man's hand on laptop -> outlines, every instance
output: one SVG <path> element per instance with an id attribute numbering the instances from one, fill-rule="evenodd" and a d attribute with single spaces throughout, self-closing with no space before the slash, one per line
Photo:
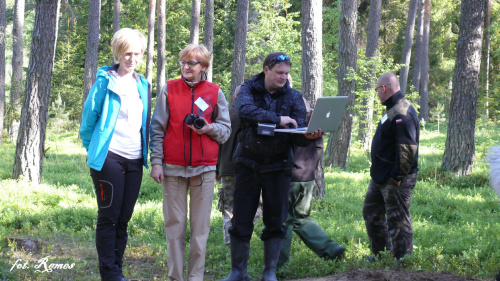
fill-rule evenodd
<path id="1" fill-rule="evenodd" d="M 309 134 L 305 134 L 305 137 L 309 139 L 316 139 L 323 135 L 326 135 L 326 132 L 322 132 L 321 129 L 319 129 L 314 132 Z"/>
<path id="2" fill-rule="evenodd" d="M 297 128 L 297 122 L 293 119 L 288 116 L 280 116 L 280 126 L 284 127 L 285 128 Z"/>

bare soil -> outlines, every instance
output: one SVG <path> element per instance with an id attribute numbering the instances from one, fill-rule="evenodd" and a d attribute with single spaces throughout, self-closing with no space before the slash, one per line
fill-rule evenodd
<path id="1" fill-rule="evenodd" d="M 354 271 L 348 272 L 328 277 L 293 280 L 294 281 L 464 281 L 495 280 L 493 279 L 480 279 L 463 277 L 450 274 L 421 272 L 395 271 L 371 270 L 358 270 Z"/>

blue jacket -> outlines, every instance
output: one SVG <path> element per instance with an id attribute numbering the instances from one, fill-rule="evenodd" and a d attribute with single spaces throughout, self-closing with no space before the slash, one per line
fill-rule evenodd
<path id="1" fill-rule="evenodd" d="M 87 151 L 87 163 L 90 168 L 100 171 L 103 165 L 107 155 L 109 146 L 114 130 L 118 115 L 120 110 L 121 102 L 119 95 L 115 92 L 116 86 L 115 78 L 117 74 L 118 65 L 99 67 L 96 81 L 90 90 L 84 105 L 82 116 L 82 122 L 80 128 L 80 135 L 83 145 Z M 151 87 L 148 81 L 144 77 L 134 73 L 137 83 L 137 88 L 144 106 L 143 110 L 141 134 L 143 160 L 145 168 L 148 168 L 147 161 L 147 156 L 149 136 L 149 131 L 151 111 Z"/>

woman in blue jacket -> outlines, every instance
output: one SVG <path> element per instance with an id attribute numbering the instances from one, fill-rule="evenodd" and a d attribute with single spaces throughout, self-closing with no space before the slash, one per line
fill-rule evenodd
<path id="1" fill-rule="evenodd" d="M 146 38 L 139 30 L 124 28 L 115 33 L 111 42 L 113 53 L 114 65 L 99 68 L 96 81 L 90 90 L 88 97 L 84 105 L 80 134 L 83 145 L 87 151 L 87 162 L 95 189 L 98 208 L 98 214 L 96 230 L 96 246 L 98 254 L 100 275 L 102 280 L 126 280 L 122 273 L 123 257 L 127 241 L 127 227 L 132 215 L 139 192 L 143 173 L 143 164 L 147 169 L 147 156 L 151 107 L 151 86 L 143 76 L 136 74 L 135 69 L 141 61 L 146 45 Z"/>

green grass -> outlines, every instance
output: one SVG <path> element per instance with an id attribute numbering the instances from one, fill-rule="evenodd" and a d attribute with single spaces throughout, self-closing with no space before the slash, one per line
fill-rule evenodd
<path id="1" fill-rule="evenodd" d="M 5 137 L 0 149 L 0 228 L 0 280 L 99 280 L 94 235 L 97 210 L 93 188 L 85 160 L 85 151 L 81 146 L 74 131 L 59 133 L 50 132 L 46 141 L 47 153 L 44 160 L 43 179 L 41 185 L 11 179 L 15 145 Z M 427 124 L 421 135 L 419 179 L 413 194 L 411 211 L 414 229 L 414 253 L 402 259 L 405 270 L 419 272 L 441 272 L 489 280 L 493 279 L 500 268 L 500 201 L 489 185 L 489 170 L 485 159 L 489 148 L 497 143 L 495 136 L 499 135 L 500 127 L 479 127 L 476 136 L 476 161 L 471 176 L 459 178 L 440 169 L 444 150 L 446 129 L 442 125 L 439 133 L 433 124 Z M 315 201 L 312 214 L 330 237 L 348 249 L 343 260 L 334 262 L 321 260 L 301 242 L 297 235 L 293 237 L 291 261 L 279 273 L 285 279 L 321 277 L 358 269 L 395 269 L 394 264 L 388 253 L 379 261 L 371 263 L 363 260 L 370 252 L 362 214 L 362 205 L 369 180 L 370 159 L 366 152 L 353 148 L 349 164 L 345 170 L 329 167 L 324 171 L 327 188 L 326 198 Z M 129 242 L 125 259 L 125 277 L 146 280 L 167 280 L 166 247 L 163 225 L 161 186 L 155 183 L 145 170 L 141 192 L 129 229 Z M 222 244 L 222 218 L 217 209 L 216 190 L 212 207 L 211 226 L 206 258 L 205 280 L 217 280 L 225 277 L 230 270 L 230 248 Z M 251 254 L 249 262 L 249 273 L 253 280 L 259 278 L 263 266 L 262 253 L 263 243 L 259 239 L 263 226 L 261 219 L 257 224 L 251 243 Z M 8 242 L 10 237 L 39 239 L 44 243 L 41 252 L 31 253 L 16 248 L 15 244 Z M 48 264 L 75 264 L 71 269 L 59 269 L 52 272 L 35 272 L 39 259 L 48 256 Z M 31 268 L 11 268 L 19 258 Z"/>

